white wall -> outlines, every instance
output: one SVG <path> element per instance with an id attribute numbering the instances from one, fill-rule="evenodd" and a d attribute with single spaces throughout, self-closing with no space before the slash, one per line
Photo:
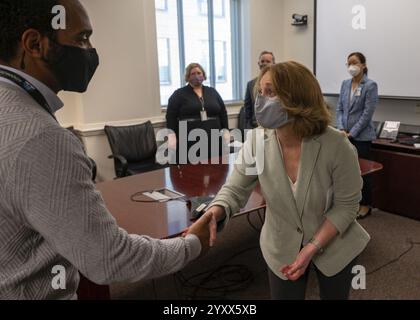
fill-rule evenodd
<path id="1" fill-rule="evenodd" d="M 69 126 L 77 124 L 81 122 L 82 116 L 82 109 L 83 105 L 82 100 L 82 95 L 73 93 L 65 92 L 60 92 L 59 95 L 60 99 L 62 99 L 64 103 L 64 107 L 56 114 L 57 118 L 63 126 Z"/>
<path id="2" fill-rule="evenodd" d="M 155 38 L 155 32 L 154 0 L 126 0 L 122 1 L 108 0 L 82 0 L 90 16 L 94 29 L 92 41 L 100 56 L 100 64 L 87 92 L 81 96 L 82 105 L 76 126 L 81 129 L 92 128 L 96 124 L 99 128 L 101 124 L 116 121 L 161 117 L 158 81 L 158 69 L 157 46 Z M 70 112 L 65 111 L 59 115 L 62 122 L 73 122 L 74 118 L 70 118 Z M 70 98 L 65 109 L 74 108 Z"/>
<path id="3" fill-rule="evenodd" d="M 283 23 L 282 28 L 284 40 L 283 47 L 283 57 L 285 61 L 294 60 L 303 64 L 313 71 L 314 26 L 313 22 L 314 20 L 314 4 L 313 0 L 283 0 L 284 8 Z M 302 14 L 307 14 L 309 23 L 306 27 L 291 26 L 293 13 Z"/>
<path id="4" fill-rule="evenodd" d="M 242 19 L 244 20 L 246 28 L 243 32 L 244 36 L 244 45 L 243 52 L 245 52 L 245 81 L 249 80 L 258 75 L 259 69 L 257 64 L 260 53 L 265 50 L 272 51 L 279 62 L 283 59 L 284 41 L 284 36 L 282 31 L 283 27 L 283 18 L 284 16 L 283 1 L 275 0 L 244 0 L 243 5 L 248 7 L 248 12 L 244 11 Z"/>

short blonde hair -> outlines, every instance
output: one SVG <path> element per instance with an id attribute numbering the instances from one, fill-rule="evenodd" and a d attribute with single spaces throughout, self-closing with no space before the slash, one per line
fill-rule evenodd
<path id="1" fill-rule="evenodd" d="M 295 119 L 293 123 L 293 129 L 296 135 L 302 138 L 323 134 L 331 122 L 332 117 L 329 108 L 324 99 L 319 83 L 311 71 L 301 64 L 293 61 L 290 61 L 266 67 L 261 72 L 258 82 L 258 86 L 261 79 L 266 72 L 271 72 L 273 84 L 273 91 L 280 99 L 289 115 Z"/>
<path id="2" fill-rule="evenodd" d="M 189 82 L 189 77 L 190 79 L 191 72 L 194 68 L 198 68 L 202 71 L 204 78 L 204 80 L 208 80 L 207 79 L 206 73 L 203 67 L 198 63 L 190 63 L 186 68 L 184 78 L 185 76 L 185 82 Z"/>

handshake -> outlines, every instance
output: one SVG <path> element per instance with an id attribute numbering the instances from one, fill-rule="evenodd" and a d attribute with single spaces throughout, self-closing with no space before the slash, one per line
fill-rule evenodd
<path id="1" fill-rule="evenodd" d="M 199 238 L 202 247 L 201 254 L 205 253 L 209 248 L 215 245 L 217 235 L 218 223 L 224 220 L 226 216 L 225 210 L 223 207 L 215 205 L 211 207 L 196 221 L 188 228 L 182 234 L 184 237 L 189 234 L 193 234 Z"/>

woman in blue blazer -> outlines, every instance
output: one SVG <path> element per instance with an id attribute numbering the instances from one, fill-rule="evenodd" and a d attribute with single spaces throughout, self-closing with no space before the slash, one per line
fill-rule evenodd
<path id="1" fill-rule="evenodd" d="M 346 133 L 350 140 L 357 149 L 360 158 L 370 159 L 371 142 L 376 139 L 375 129 L 372 120 L 378 101 L 378 87 L 375 81 L 368 78 L 368 69 L 366 63 L 366 58 L 361 52 L 355 52 L 350 54 L 347 60 L 348 71 L 353 79 L 344 80 L 342 84 L 337 109 L 337 127 Z M 371 214 L 372 197 L 371 192 L 371 183 L 369 177 L 364 177 L 364 183 L 362 191 L 362 200 L 360 204 L 359 219 Z"/>

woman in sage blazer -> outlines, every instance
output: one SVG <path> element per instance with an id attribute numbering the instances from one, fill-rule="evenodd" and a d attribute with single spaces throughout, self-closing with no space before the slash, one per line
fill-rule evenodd
<path id="1" fill-rule="evenodd" d="M 372 120 L 378 101 L 378 88 L 377 83 L 367 77 L 368 71 L 366 63 L 366 58 L 361 52 L 354 52 L 349 55 L 347 63 L 348 71 L 352 78 L 344 81 L 342 84 L 336 112 L 337 120 L 337 128 L 345 132 L 352 143 L 357 149 L 360 158 L 369 159 L 372 141 L 376 139 L 376 132 Z M 363 218 L 371 214 L 372 197 L 371 186 L 371 180 L 369 176 L 365 176 L 363 180 L 362 199 L 360 203 L 360 208 L 358 218 Z"/>
<path id="2" fill-rule="evenodd" d="M 326 106 L 317 80 L 307 68 L 297 62 L 287 62 L 268 67 L 262 71 L 259 81 L 261 93 L 256 102 L 256 117 L 260 127 L 250 132 L 238 158 L 233 172 L 205 215 L 211 215 L 210 232 L 211 246 L 215 243 L 217 223 L 226 225 L 231 216 L 244 206 L 258 181 L 266 202 L 266 216 L 260 239 L 261 250 L 268 266 L 272 299 L 304 299 L 310 263 L 314 265 L 319 278 L 321 299 L 348 299 L 353 274 L 352 270 L 357 258 L 366 246 L 370 238 L 368 234 L 356 221 L 361 195 L 362 181 L 356 151 L 343 133 L 329 126 L 331 116 Z"/>

